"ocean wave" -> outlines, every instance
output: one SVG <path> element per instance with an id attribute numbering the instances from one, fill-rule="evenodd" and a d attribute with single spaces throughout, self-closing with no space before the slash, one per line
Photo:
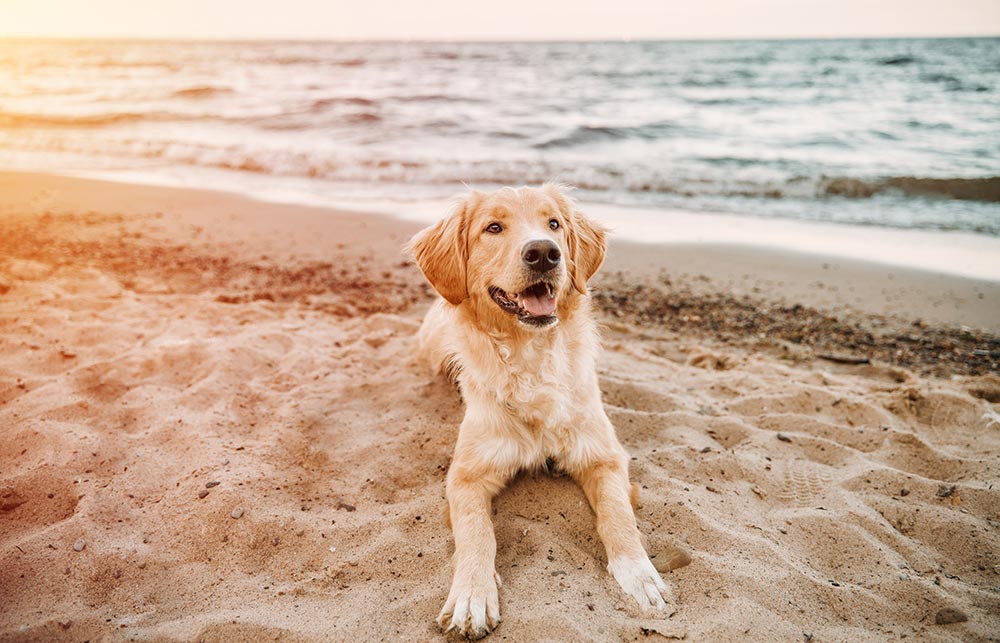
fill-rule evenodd
<path id="1" fill-rule="evenodd" d="M 709 107 L 714 106 L 727 106 L 731 105 L 738 106 L 745 108 L 753 108 L 772 105 L 776 102 L 775 100 L 761 97 L 751 96 L 743 97 L 708 97 L 704 98 L 690 97 L 684 99 L 689 103 L 696 105 Z"/>
<path id="2" fill-rule="evenodd" d="M 195 113 L 158 111 L 144 112 L 109 112 L 90 114 L 55 114 L 8 112 L 0 111 L 0 129 L 76 129 L 81 131 L 132 123 L 211 123 L 249 125 L 265 130 L 306 130 L 317 126 L 316 120 L 302 118 L 310 114 L 325 112 L 326 108 L 314 103 L 301 112 L 291 112 L 279 114 L 266 114 L 224 115 L 212 113 Z M 362 111 L 327 115 L 324 119 L 324 124 L 333 125 L 361 126 L 376 123 L 383 119 L 380 115 L 371 111 Z M 367 103 L 348 99 L 340 102 L 351 105 L 363 105 Z M 326 107 L 333 103 L 327 102 Z"/>
<path id="3" fill-rule="evenodd" d="M 355 124 L 366 124 L 375 123 L 380 121 L 383 119 L 378 114 L 370 112 L 358 112 L 345 115 L 344 118 L 347 122 Z"/>
<path id="4" fill-rule="evenodd" d="M 457 159 L 429 156 L 395 157 L 359 149 L 351 153 L 332 154 L 320 147 L 312 150 L 248 145 L 215 145 L 189 141 L 160 141 L 106 136 L 75 138 L 38 133 L 10 134 L 0 142 L 4 148 L 153 160 L 170 163 L 289 177 L 315 178 L 335 182 L 350 181 L 400 185 L 519 184 L 560 180 L 596 193 L 664 195 L 687 198 L 699 197 L 794 201 L 866 200 L 881 197 L 900 199 L 929 199 L 1000 203 L 1000 176 L 973 177 L 932 177 L 906 176 L 868 177 L 795 175 L 778 164 L 761 173 L 761 160 L 736 155 L 698 156 L 698 167 L 675 168 L 562 158 Z M 628 135 L 631 128 L 578 128 L 587 142 Z M 378 114 L 363 112 L 345 115 L 360 127 L 381 121 Z M 100 118 L 75 117 L 91 123 L 127 120 L 135 115 L 119 114 Z M 11 115 L 0 113 L 0 127 L 11 120 Z M 67 119 L 55 119 L 54 123 L 65 124 Z M 573 144 L 584 142 L 578 137 Z"/>
<path id="5" fill-rule="evenodd" d="M 173 92 L 172 96 L 177 98 L 198 99 L 210 98 L 216 96 L 233 94 L 233 90 L 227 87 L 219 87 L 206 85 L 187 87 Z"/>
<path id="6" fill-rule="evenodd" d="M 576 127 L 564 134 L 535 143 L 532 147 L 541 150 L 576 146 L 630 138 L 651 139 L 663 136 L 677 130 L 677 125 L 664 121 L 659 121 L 636 126 L 583 125 Z"/>
<path id="7" fill-rule="evenodd" d="M 363 98 L 359 96 L 332 96 L 328 98 L 316 98 L 309 107 L 310 111 L 318 112 L 335 105 L 356 105 L 369 106 L 377 104 L 371 98 Z"/>
<path id="8" fill-rule="evenodd" d="M 95 114 L 74 115 L 64 114 L 39 114 L 12 112 L 0 112 L 0 128 L 43 127 L 97 127 L 151 119 L 152 115 L 147 113 L 131 112 L 118 112 Z"/>
<path id="9" fill-rule="evenodd" d="M 837 196 L 851 198 L 870 198 L 876 195 L 890 193 L 901 193 L 906 196 L 923 198 L 930 197 L 989 202 L 1000 202 L 1000 176 L 976 178 L 933 178 L 906 176 L 899 176 L 873 180 L 867 180 L 845 177 L 823 179 L 820 184 L 820 194 L 827 196 Z"/>
<path id="10" fill-rule="evenodd" d="M 462 96 L 451 94 L 411 94 L 407 95 L 391 95 L 385 97 L 381 100 L 407 103 L 412 102 L 429 102 L 442 103 L 465 102 L 483 102 L 485 99 L 469 96 Z"/>
<path id="11" fill-rule="evenodd" d="M 949 91 L 960 92 L 970 91 L 973 92 L 985 92 L 990 91 L 989 87 L 983 84 L 977 83 L 968 83 L 953 75 L 945 73 L 924 73 L 919 76 L 921 81 L 932 84 L 939 84 Z"/>
<path id="12" fill-rule="evenodd" d="M 351 97 L 331 97 L 314 100 L 309 107 L 309 111 L 314 112 L 321 112 L 333 107 L 340 105 L 373 106 L 377 104 L 376 101 L 366 98 L 349 96 Z"/>
<path id="13" fill-rule="evenodd" d="M 736 180 L 724 173 L 700 176 L 673 176 L 652 168 L 634 168 L 630 171 L 616 166 L 585 166 L 515 160 L 505 161 L 449 161 L 438 159 L 395 159 L 365 156 L 334 159 L 319 157 L 312 154 L 257 152 L 234 149 L 220 155 L 214 151 L 190 155 L 187 160 L 196 164 L 261 173 L 300 176 L 336 181 L 369 181 L 383 183 L 444 185 L 465 182 L 492 185 L 539 183 L 555 178 L 594 192 L 652 193 L 685 197 L 712 197 L 774 200 L 791 199 L 839 198 L 863 199 L 885 196 L 950 199 L 993 203 L 1000 202 L 1000 177 L 968 178 L 927 178 L 903 176 L 869 180 L 845 177 L 793 177 L 783 180 Z"/>
<path id="14" fill-rule="evenodd" d="M 900 66 L 909 65 L 920 61 L 916 56 L 903 54 L 905 55 L 899 55 L 884 57 L 877 60 L 878 64 L 886 66 Z"/>

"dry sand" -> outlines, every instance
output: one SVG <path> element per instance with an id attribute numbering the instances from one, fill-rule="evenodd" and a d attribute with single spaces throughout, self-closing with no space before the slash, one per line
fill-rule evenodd
<path id="1" fill-rule="evenodd" d="M 442 641 L 433 621 L 448 591 L 451 538 L 442 521 L 444 477 L 463 407 L 456 391 L 412 361 L 413 334 L 431 298 L 417 272 L 398 252 L 414 226 L 386 218 L 256 202 L 229 195 L 7 173 L 0 180 L 0 641 Z M 655 267 L 639 270 L 617 254 L 597 292 L 607 330 L 600 370 L 606 405 L 632 458 L 632 478 L 642 486 L 639 526 L 660 558 L 677 546 L 691 550 L 692 563 L 666 574 L 678 600 L 672 617 L 657 621 L 637 615 L 609 578 L 589 507 L 572 481 L 539 473 L 522 475 L 495 502 L 503 623 L 492 639 L 511 641 L 994 641 L 1000 632 L 1000 341 L 987 331 L 908 325 L 902 303 L 887 317 L 845 317 L 794 305 L 762 275 L 752 301 L 711 277 L 666 283 Z M 955 279 L 945 285 L 979 308 L 983 284 Z M 815 357 L 833 351 L 872 358 L 871 364 L 845 365 Z M 742 320 L 749 307 L 766 308 L 767 327 Z M 830 274 L 824 280 L 845 290 L 853 285 Z"/>

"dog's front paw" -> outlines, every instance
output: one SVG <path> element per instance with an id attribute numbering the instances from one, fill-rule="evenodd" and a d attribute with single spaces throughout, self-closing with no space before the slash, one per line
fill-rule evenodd
<path id="1" fill-rule="evenodd" d="M 464 573 L 457 571 L 445 604 L 437 620 L 438 625 L 447 631 L 455 630 L 460 634 L 470 639 L 479 639 L 489 634 L 500 622 L 498 587 L 501 583 L 500 577 L 494 572 Z"/>
<path id="2" fill-rule="evenodd" d="M 665 610 L 668 603 L 672 602 L 670 589 L 647 557 L 643 556 L 639 558 L 622 557 L 611 560 L 608 566 L 608 570 L 625 592 L 634 598 L 642 609 Z"/>

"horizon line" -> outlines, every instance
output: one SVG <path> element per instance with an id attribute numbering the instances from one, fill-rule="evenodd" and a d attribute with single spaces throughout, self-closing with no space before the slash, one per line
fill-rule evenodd
<path id="1" fill-rule="evenodd" d="M 96 41 L 119 42 L 175 42 L 206 43 L 245 43 L 268 42 L 293 43 L 341 43 L 345 44 L 378 43 L 476 44 L 610 43 L 615 42 L 724 42 L 759 41 L 851 40 L 978 39 L 1000 38 L 1000 32 L 953 35 L 942 34 L 872 35 L 819 35 L 701 36 L 637 37 L 570 37 L 538 38 L 530 37 L 512 38 L 502 37 L 492 38 L 396 37 L 369 37 L 353 38 L 331 37 L 257 36 L 230 37 L 226 36 L 131 36 L 109 35 L 30 35 L 0 34 L 0 41 Z"/>

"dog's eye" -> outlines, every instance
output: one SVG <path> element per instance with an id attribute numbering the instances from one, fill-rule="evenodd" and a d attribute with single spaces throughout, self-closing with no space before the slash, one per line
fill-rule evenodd
<path id="1" fill-rule="evenodd" d="M 552 219 L 549 221 L 549 225 L 550 229 L 555 230 L 559 229 L 560 227 L 559 221 L 556 219 Z"/>
<path id="2" fill-rule="evenodd" d="M 498 234 L 503 231 L 503 227 L 499 223 L 493 222 L 486 227 L 484 231 L 493 234 Z"/>

